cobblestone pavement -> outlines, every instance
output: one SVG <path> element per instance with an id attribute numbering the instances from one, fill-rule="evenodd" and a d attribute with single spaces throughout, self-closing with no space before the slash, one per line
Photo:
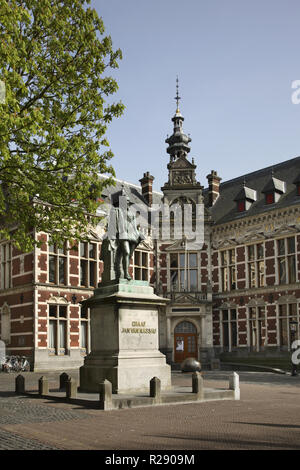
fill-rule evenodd
<path id="1" fill-rule="evenodd" d="M 40 405 L 35 402 L 38 400 L 34 400 L 17 396 L 18 397 L 1 398 L 0 403 L 0 426 L 4 424 L 14 424 L 37 423 L 37 422 L 46 423 L 55 421 L 58 422 L 60 421 L 84 419 L 84 414 L 75 411 L 63 409 L 56 409 L 52 407 Z"/>
<path id="2" fill-rule="evenodd" d="M 17 434 L 0 429 L 0 450 L 61 450 L 61 448 L 50 446 L 39 441 L 38 440 L 25 438 Z"/>
<path id="3" fill-rule="evenodd" d="M 283 376 L 270 373 L 240 372 L 241 390 L 241 401 L 219 401 L 194 404 L 174 405 L 118 410 L 106 412 L 94 409 L 86 409 L 79 405 L 50 402 L 44 399 L 37 399 L 13 396 L 15 374 L 0 374 L 0 449 L 61 449 L 152 450 L 249 449 L 300 449 L 300 377 Z M 227 388 L 229 372 L 204 372 L 205 386 Z M 190 385 L 191 375 L 174 372 L 173 380 L 176 385 Z M 37 389 L 37 381 L 41 374 L 27 373 L 26 378 L 26 386 Z M 58 374 L 50 374 L 49 380 L 53 387 L 57 387 Z"/>

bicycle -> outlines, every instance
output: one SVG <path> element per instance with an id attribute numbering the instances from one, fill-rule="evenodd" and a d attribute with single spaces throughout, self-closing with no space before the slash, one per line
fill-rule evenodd
<path id="1" fill-rule="evenodd" d="M 29 372 L 30 370 L 30 364 L 28 360 L 25 356 L 22 356 L 21 361 L 21 371 L 25 372 Z"/>

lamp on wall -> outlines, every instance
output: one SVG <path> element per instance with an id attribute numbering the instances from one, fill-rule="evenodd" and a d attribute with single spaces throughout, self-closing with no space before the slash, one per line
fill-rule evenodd
<path id="1" fill-rule="evenodd" d="M 272 293 L 270 293 L 268 299 L 268 300 L 271 305 L 274 301 L 274 297 Z"/>
<path id="2" fill-rule="evenodd" d="M 72 299 L 73 304 L 77 304 L 76 303 L 77 298 L 75 294 L 73 294 Z"/>

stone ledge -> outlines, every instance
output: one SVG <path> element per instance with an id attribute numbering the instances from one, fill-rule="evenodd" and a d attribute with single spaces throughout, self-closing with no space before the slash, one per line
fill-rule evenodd
<path id="1" fill-rule="evenodd" d="M 191 403 L 203 403 L 208 401 L 231 400 L 236 400 L 235 395 L 233 390 L 221 389 L 208 389 L 204 388 L 204 399 L 198 399 L 196 395 L 191 392 L 184 391 L 180 389 L 162 393 L 159 403 L 154 398 L 144 395 L 114 394 L 112 396 L 112 404 L 110 410 L 154 406 L 175 405 Z M 66 396 L 65 392 L 50 390 L 48 395 L 43 395 L 43 399 L 46 399 L 50 401 L 68 403 L 80 405 L 89 408 L 101 409 L 101 406 L 99 402 L 99 394 L 95 393 L 77 393 L 77 397 L 68 399 Z M 41 398 L 37 392 L 25 392 L 21 395 L 25 395 L 32 398 Z"/>
<path id="2" fill-rule="evenodd" d="M 158 305 L 166 305 L 169 301 L 169 299 L 157 296 L 154 292 L 154 290 L 147 281 L 129 281 L 122 279 L 121 280 L 102 283 L 94 290 L 94 295 L 88 299 L 81 302 L 83 305 L 90 306 L 101 303 L 109 303 L 113 301 L 118 303 L 121 302 L 127 302 L 134 303 L 138 301 L 144 303 L 155 303 Z"/>

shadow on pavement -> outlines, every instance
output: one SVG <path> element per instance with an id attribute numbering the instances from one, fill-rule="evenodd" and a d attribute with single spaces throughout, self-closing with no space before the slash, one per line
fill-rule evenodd
<path id="1" fill-rule="evenodd" d="M 221 438 L 205 437 L 197 435 L 176 435 L 158 434 L 153 435 L 145 435 L 145 437 L 178 440 L 182 441 L 186 440 L 193 441 L 197 441 L 213 445 L 212 449 L 217 449 L 216 444 L 224 444 L 224 448 L 228 448 L 239 449 L 241 448 L 250 450 L 256 448 L 260 448 L 289 449 L 300 449 L 300 443 L 282 442 L 274 442 L 259 440 L 243 440 L 240 436 L 229 438 L 231 437 Z M 172 442 L 172 449 L 176 449 L 176 444 Z M 208 445 L 203 447 L 204 449 L 208 449 L 211 447 Z M 180 449 L 183 449 L 182 443 Z M 196 449 L 198 447 L 192 447 Z"/>
<path id="2" fill-rule="evenodd" d="M 286 424 L 265 423 L 248 422 L 234 422 L 234 424 L 244 424 L 248 426 L 249 425 L 262 426 L 280 428 L 287 428 L 300 429 L 300 425 Z M 300 442 L 299 445 L 300 447 Z"/>
<path id="3" fill-rule="evenodd" d="M 6 391 L 8 392 L 3 391 L 1 392 L 0 393 L 0 397 L 14 397 L 12 396 L 16 397 L 17 396 L 15 392 Z"/>

